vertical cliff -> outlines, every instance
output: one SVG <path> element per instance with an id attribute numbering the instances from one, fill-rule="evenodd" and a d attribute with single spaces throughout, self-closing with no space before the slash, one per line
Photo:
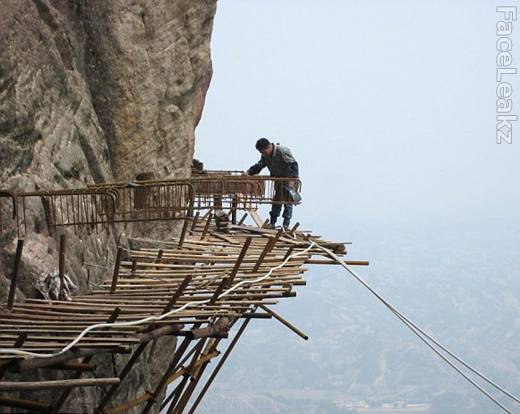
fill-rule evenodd
<path id="1" fill-rule="evenodd" d="M 112 178 L 127 179 L 142 171 L 152 171 L 160 175 L 184 175 L 189 172 L 194 146 L 194 129 L 200 117 L 211 75 L 210 40 L 216 0 L 189 1 L 185 0 L 4 0 L 0 17 L 0 111 L 1 177 L 4 182 L 16 175 L 32 176 L 59 185 L 62 180 L 82 179 L 100 181 Z"/>
<path id="2" fill-rule="evenodd" d="M 145 172 L 160 176 L 180 177 L 189 175 L 194 149 L 194 130 L 200 118 L 211 76 L 210 41 L 217 0 L 2 0 L 0 18 L 0 188 L 27 192 L 38 188 L 72 188 L 96 182 L 133 179 L 137 174 Z M 17 299 L 35 295 L 33 281 L 38 273 L 56 269 L 56 238 L 49 235 L 41 219 L 42 205 L 29 206 L 34 218 L 30 218 Z M 99 235 L 82 232 L 75 235 L 69 232 L 67 270 L 83 292 L 88 290 L 85 263 L 111 264 L 113 252 L 102 248 L 107 243 L 115 247 L 114 234 Z M 172 345 L 171 341 L 162 353 L 160 343 L 148 360 L 127 383 L 121 398 L 134 393 L 137 388 L 148 389 Z M 15 231 L 5 227 L 0 240 L 0 299 L 4 302 L 15 243 Z M 93 393 L 69 398 L 69 410 L 87 411 L 99 396 Z M 103 276 L 103 270 L 92 269 L 91 281 L 99 281 Z M 10 211 L 5 201 L 0 206 L 4 220 Z M 112 361 L 100 361 L 108 369 L 113 369 Z"/>

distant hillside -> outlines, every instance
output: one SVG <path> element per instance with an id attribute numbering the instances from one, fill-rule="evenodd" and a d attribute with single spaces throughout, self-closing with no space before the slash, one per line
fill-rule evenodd
<path id="1" fill-rule="evenodd" d="M 270 413 L 316 413 L 375 412 L 347 408 L 351 402 L 363 402 L 373 408 L 398 402 L 430 404 L 429 414 L 493 414 L 498 412 L 496 408 L 447 367 L 408 331 L 371 296 L 337 267 L 311 269 L 308 273 L 308 286 L 301 288 L 299 298 L 279 308 L 279 312 L 311 336 L 307 343 L 274 321 L 255 321 L 216 383 L 202 412 L 224 409 L 231 414 L 255 412 Z M 416 228 L 376 229 L 360 242 L 365 246 L 370 246 L 368 251 L 355 250 L 355 256 L 371 259 L 370 269 L 357 268 L 373 285 L 404 312 L 458 354 L 511 390 L 520 390 L 520 260 L 514 246 L 520 245 L 520 232 L 504 231 L 503 236 L 480 228 Z M 402 410 L 386 412 L 407 413 Z"/>

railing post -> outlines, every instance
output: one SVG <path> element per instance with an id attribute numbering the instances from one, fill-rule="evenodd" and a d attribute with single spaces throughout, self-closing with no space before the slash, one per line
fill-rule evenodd
<path id="1" fill-rule="evenodd" d="M 120 266 L 122 257 L 122 248 L 118 247 L 115 264 L 114 269 L 113 277 L 111 287 L 110 293 L 115 293 L 117 287 L 117 283 L 118 279 Z"/>
<path id="2" fill-rule="evenodd" d="M 19 267 L 21 260 L 22 252 L 24 243 L 24 239 L 18 239 L 14 265 L 10 283 L 10 288 L 8 296 L 8 300 L 7 307 L 10 312 L 13 307 L 16 288 L 18 275 L 19 271 Z"/>
<path id="3" fill-rule="evenodd" d="M 235 194 L 234 194 L 232 199 L 231 210 L 232 224 L 237 224 L 237 216 L 238 200 L 238 196 Z"/>
<path id="4" fill-rule="evenodd" d="M 63 293 L 65 282 L 64 278 L 65 260 L 65 252 L 66 238 L 65 234 L 61 234 L 60 236 L 59 253 L 59 262 L 58 266 L 59 272 L 59 276 L 60 284 L 59 289 L 58 300 L 62 300 L 64 297 Z"/>
<path id="5" fill-rule="evenodd" d="M 200 241 L 201 239 L 202 241 L 208 232 L 211 222 L 212 218 L 212 214 L 211 211 L 210 211 L 202 233 L 200 237 Z"/>
<path id="6" fill-rule="evenodd" d="M 184 243 L 185 238 L 188 227 L 190 217 L 185 217 L 184 220 L 182 229 L 178 245 L 178 249 L 182 249 L 182 247 Z"/>
<path id="7" fill-rule="evenodd" d="M 200 212 L 197 212 L 194 217 L 192 223 L 191 227 L 191 231 L 194 231 L 196 227 L 198 221 L 199 215 L 200 217 Z"/>
<path id="8" fill-rule="evenodd" d="M 283 230 L 281 228 L 276 234 L 274 237 L 269 238 L 269 239 L 264 249 L 260 255 L 252 271 L 252 273 L 257 272 L 268 253 L 273 249 L 281 235 Z"/>
<path id="9" fill-rule="evenodd" d="M 247 237 L 247 238 L 244 244 L 232 270 L 228 280 L 229 285 L 233 285 L 232 284 L 237 273 L 250 245 L 252 241 L 252 237 Z"/>

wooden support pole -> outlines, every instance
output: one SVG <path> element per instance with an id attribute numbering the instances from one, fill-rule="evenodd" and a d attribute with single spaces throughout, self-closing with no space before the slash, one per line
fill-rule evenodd
<path id="1" fill-rule="evenodd" d="M 231 211 L 232 224 L 237 224 L 237 213 L 238 201 L 238 197 L 235 193 L 232 198 Z"/>
<path id="2" fill-rule="evenodd" d="M 87 378 L 83 379 L 55 380 L 45 381 L 23 382 L 0 382 L 0 391 L 7 391 L 11 392 L 16 391 L 39 390 L 49 389 L 77 387 L 94 386 L 116 384 L 120 382 L 119 378 Z"/>
<path id="3" fill-rule="evenodd" d="M 194 198 L 192 197 L 189 202 L 188 205 L 187 213 L 186 215 L 191 218 L 193 217 L 194 205 Z"/>
<path id="4" fill-rule="evenodd" d="M 143 343 L 138 346 L 131 356 L 118 376 L 119 382 L 112 385 L 101 401 L 96 410 L 96 413 L 100 413 L 103 412 L 103 408 L 109 403 L 117 390 L 120 384 L 126 377 L 135 363 L 146 347 L 147 343 Z"/>
<path id="5" fill-rule="evenodd" d="M 260 303 L 259 307 L 269 314 L 273 316 L 276 319 L 295 333 L 299 336 L 305 340 L 308 340 L 309 338 L 308 336 L 296 327 L 279 315 L 275 312 L 270 309 L 266 306 Z"/>
<path id="6" fill-rule="evenodd" d="M 121 404 L 111 408 L 108 410 L 103 411 L 103 414 L 125 414 L 129 412 L 131 408 L 132 408 L 143 403 L 149 399 L 151 395 L 151 392 L 145 389 L 144 392 L 132 400 L 128 400 Z"/>
<path id="7" fill-rule="evenodd" d="M 165 408 L 169 406 L 173 409 L 180 396 L 185 385 L 185 381 L 181 379 L 181 381 L 174 389 L 164 400 L 161 404 L 160 409 L 161 414 Z M 180 369 L 175 372 L 170 378 L 177 374 L 177 378 L 186 373 L 186 369 L 182 367 L 183 363 L 179 364 Z M 168 410 L 167 414 L 170 412 Z M 192 349 L 195 351 L 195 348 Z"/>
<path id="8" fill-rule="evenodd" d="M 292 246 L 290 246 L 287 252 L 282 261 L 284 261 L 288 259 L 291 255 L 295 247 L 294 245 Z"/>
<path id="9" fill-rule="evenodd" d="M 72 390 L 70 387 L 69 389 L 65 389 L 55 402 L 53 403 L 51 413 L 58 413 L 69 396 Z M 117 306 L 112 312 L 107 320 L 107 323 L 112 323 L 116 321 L 122 310 Z M 81 364 L 89 365 L 93 357 L 92 355 L 84 357 Z M 75 378 L 80 379 L 83 373 L 84 372 L 80 371 L 76 373 Z M 58 366 L 65 364 L 71 364 L 67 362 L 56 364 Z M 103 330 L 107 330 L 110 328 L 103 328 Z"/>
<path id="10" fill-rule="evenodd" d="M 329 265 L 338 265 L 341 264 L 335 261 L 336 260 L 321 259 L 309 259 L 304 262 L 308 264 Z M 369 266 L 369 261 L 349 260 L 344 262 L 347 263 L 345 264 L 352 266 Z"/>
<path id="11" fill-rule="evenodd" d="M 78 363 L 72 362 L 64 362 L 66 363 L 57 364 L 46 368 L 51 369 L 71 371 L 75 371 L 79 373 L 95 371 L 96 367 L 96 365 L 91 363 L 77 362 Z"/>
<path id="12" fill-rule="evenodd" d="M 167 379 L 167 384 L 169 384 L 182 375 L 186 374 L 186 368 L 182 368 L 186 362 L 197 350 L 197 346 L 194 346 L 190 351 L 185 354 L 183 358 L 178 364 L 178 369 L 174 370 L 173 374 Z M 160 408 L 161 413 L 178 394 L 181 390 L 180 383 L 162 402 Z"/>
<path id="13" fill-rule="evenodd" d="M 234 266 L 229 277 L 229 285 L 232 285 L 237 273 L 244 258 L 252 241 L 252 237 L 247 237 L 247 238 L 236 261 Z"/>
<path id="14" fill-rule="evenodd" d="M 256 312 L 246 312 L 241 315 L 242 320 L 243 319 L 271 319 L 272 317 L 271 315 L 261 312 L 262 313 Z"/>
<path id="15" fill-rule="evenodd" d="M 65 281 L 64 277 L 65 269 L 65 255 L 66 241 L 66 237 L 65 233 L 60 235 L 59 250 L 59 278 L 60 282 L 58 298 L 60 300 L 64 299 L 63 291 L 65 287 Z"/>
<path id="16" fill-rule="evenodd" d="M 22 254 L 24 242 L 24 239 L 18 239 L 13 270 L 13 272 L 11 276 L 9 293 L 8 295 L 7 310 L 12 311 L 17 283 L 17 281 Z"/>
<path id="17" fill-rule="evenodd" d="M 20 408 L 26 410 L 30 413 L 48 413 L 51 408 L 50 404 L 29 400 L 7 397 L 0 397 L 0 406 L 12 407 L 13 408 Z"/>
<path id="18" fill-rule="evenodd" d="M 116 258 L 113 275 L 110 293 L 115 293 L 117 286 L 118 279 L 119 275 L 119 271 L 121 263 L 122 257 L 122 253 L 123 249 L 119 246 L 117 250 Z"/>
<path id="19" fill-rule="evenodd" d="M 139 342 L 142 344 L 163 336 L 168 335 L 179 332 L 183 325 L 179 324 L 171 324 L 173 325 L 168 325 L 157 328 L 145 333 L 138 335 Z"/>
<path id="20" fill-rule="evenodd" d="M 206 338 L 202 338 L 197 344 L 193 356 L 187 369 L 186 369 L 181 382 L 175 390 L 175 396 L 173 400 L 168 409 L 167 414 L 176 413 L 178 412 L 177 405 L 181 405 L 185 396 L 184 389 L 189 379 L 199 357 L 203 349 L 206 342 Z"/>
<path id="21" fill-rule="evenodd" d="M 206 220 L 208 216 L 212 211 L 212 208 L 209 208 L 207 212 L 203 215 L 202 220 Z"/>
<path id="22" fill-rule="evenodd" d="M 200 240 L 203 240 L 206 235 L 208 232 L 211 223 L 212 217 L 212 215 L 211 210 L 208 215 L 208 217 L 205 224 L 203 231 L 201 235 Z"/>
<path id="23" fill-rule="evenodd" d="M 192 223 L 191 227 L 191 231 L 194 231 L 198 223 L 198 220 L 200 216 L 200 212 L 197 212 L 194 217 Z"/>
<path id="24" fill-rule="evenodd" d="M 198 339 L 206 337 L 217 338 L 227 338 L 229 329 L 234 322 L 233 318 L 224 317 L 219 319 L 215 323 L 211 323 L 202 328 L 192 329 L 193 338 Z"/>
<path id="25" fill-rule="evenodd" d="M 193 414 L 216 377 L 243 333 L 247 327 L 251 319 L 245 319 L 231 342 L 212 373 L 206 382 L 206 383 L 193 404 L 188 414 Z"/>
<path id="26" fill-rule="evenodd" d="M 29 371 L 34 369 L 47 367 L 53 365 L 81 357 L 95 355 L 108 352 L 106 348 L 80 348 L 78 349 L 73 349 L 57 356 L 48 358 L 33 358 L 25 360 L 17 360 L 14 371 L 19 372 Z M 111 350 L 112 353 L 119 353 L 126 352 L 126 350 L 121 350 L 116 348 Z"/>
<path id="27" fill-rule="evenodd" d="M 184 243 L 185 238 L 189 223 L 190 218 L 186 217 L 185 216 L 181 234 L 179 239 L 179 243 L 177 249 L 181 250 Z"/>
<path id="28" fill-rule="evenodd" d="M 139 357 L 146 348 L 147 343 L 143 343 L 138 346 L 129 359 L 122 370 L 118 375 L 119 383 L 113 384 L 105 395 L 95 411 L 97 413 L 102 413 L 104 408 L 112 399 L 114 395 L 119 387 L 120 383 L 124 380 Z"/>
<path id="29" fill-rule="evenodd" d="M 118 376 L 122 382 L 126 377 L 135 363 L 146 348 L 149 341 L 145 342 L 141 342 L 135 350 L 121 371 Z M 163 315 L 173 309 L 175 304 L 191 281 L 193 276 L 192 274 L 188 274 L 172 296 L 162 313 Z M 111 400 L 117 391 L 119 384 L 115 384 L 109 389 L 96 409 L 96 413 L 102 413 L 104 408 Z M 150 326 L 153 330 L 154 325 Z M 188 341 L 188 338 L 184 339 Z"/>
<path id="30" fill-rule="evenodd" d="M 217 348 L 220 342 L 220 339 L 216 339 L 209 343 L 200 362 L 200 366 L 195 370 L 193 366 L 187 372 L 190 376 L 190 383 L 187 388 L 177 406 L 175 409 L 174 414 L 182 414 L 184 411 L 198 383 L 202 377 L 204 372 L 210 361 L 211 360 L 207 356 L 217 352 Z M 236 319 L 226 321 L 226 328 L 229 330 L 234 323 L 238 320 Z M 170 409 L 171 412 L 171 406 Z"/>
<path id="31" fill-rule="evenodd" d="M 283 231 L 281 228 L 276 234 L 275 236 L 270 238 L 266 244 L 256 263 L 251 272 L 253 273 L 258 271 L 259 268 L 267 255 L 273 248 L 280 237 Z"/>
<path id="32" fill-rule="evenodd" d="M 294 235 L 300 225 L 300 224 L 298 221 L 291 229 L 289 232 L 291 235 Z"/>
<path id="33" fill-rule="evenodd" d="M 21 347 L 27 338 L 27 333 L 23 332 L 21 333 L 20 333 L 14 344 L 13 348 L 21 348 Z M 0 379 L 4 376 L 7 371 L 12 367 L 15 361 L 11 360 L 5 364 L 0 367 Z"/>
<path id="34" fill-rule="evenodd" d="M 188 403 L 210 360 L 209 355 L 217 353 L 217 349 L 220 339 L 214 339 L 213 341 L 209 342 L 205 349 L 204 354 L 198 361 L 192 362 L 186 372 L 183 382 L 186 382 L 189 375 L 190 382 L 181 398 L 179 393 L 176 398 L 169 407 L 168 414 L 174 413 L 175 414 L 179 414 L 183 413 L 185 408 Z M 228 332 L 237 320 L 237 318 L 223 318 L 216 323 Z M 176 400 L 180 398 L 177 404 Z"/>
<path id="35" fill-rule="evenodd" d="M 193 274 L 188 274 L 184 279 L 170 299 L 163 311 L 163 314 L 167 313 L 172 310 L 175 304 L 180 297 L 184 291 L 189 285 L 190 284 L 193 277 Z"/>
<path id="36" fill-rule="evenodd" d="M 176 351 L 172 360 L 165 373 L 159 382 L 154 391 L 148 400 L 146 405 L 141 414 L 147 414 L 151 409 L 156 402 L 159 395 L 162 391 L 167 382 L 167 380 L 172 373 L 177 369 L 177 365 L 188 346 L 191 341 L 189 338 L 185 338 Z"/>
<path id="37" fill-rule="evenodd" d="M 245 214 L 244 212 L 244 214 L 238 223 L 238 225 L 243 225 L 248 215 L 247 211 Z"/>
<path id="38" fill-rule="evenodd" d="M 214 305 L 223 291 L 224 289 L 228 287 L 229 278 L 223 278 L 222 280 L 215 291 L 211 299 L 210 300 L 209 305 Z"/>

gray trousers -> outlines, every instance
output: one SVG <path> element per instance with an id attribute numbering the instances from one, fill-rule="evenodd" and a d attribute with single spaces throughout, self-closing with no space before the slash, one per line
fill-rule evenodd
<path id="1" fill-rule="evenodd" d="M 276 190 L 273 200 L 278 202 L 272 204 L 271 213 L 270 211 L 271 221 L 273 225 L 276 221 L 276 220 L 280 215 L 282 208 L 282 204 L 284 208 L 283 214 L 284 222 L 288 223 L 291 219 L 293 214 L 293 204 L 286 204 L 282 202 L 289 199 L 289 195 L 286 189 L 281 186 L 279 186 Z"/>

